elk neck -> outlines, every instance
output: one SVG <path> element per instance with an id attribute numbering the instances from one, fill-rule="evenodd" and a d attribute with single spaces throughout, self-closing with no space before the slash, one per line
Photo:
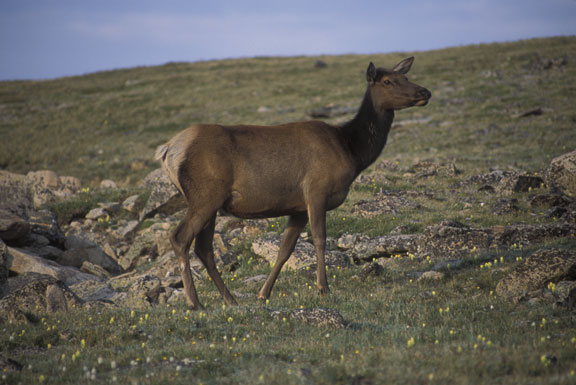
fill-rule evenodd
<path id="1" fill-rule="evenodd" d="M 340 132 L 356 164 L 356 174 L 358 174 L 374 162 L 381 153 L 386 143 L 388 134 L 394 117 L 394 109 L 378 111 L 375 109 L 369 89 L 366 92 L 359 110 L 356 116 L 350 121 L 340 127 Z"/>

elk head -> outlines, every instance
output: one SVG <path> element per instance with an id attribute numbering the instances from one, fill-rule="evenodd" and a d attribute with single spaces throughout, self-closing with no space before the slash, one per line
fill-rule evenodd
<path id="1" fill-rule="evenodd" d="M 414 57 L 410 57 L 400 62 L 391 70 L 383 68 L 376 68 L 372 62 L 369 65 L 366 73 L 370 95 L 376 111 L 393 110 L 398 110 L 409 107 L 416 106 L 425 106 L 431 97 L 431 92 L 425 88 L 410 82 L 406 76 L 410 69 L 414 61 Z"/>

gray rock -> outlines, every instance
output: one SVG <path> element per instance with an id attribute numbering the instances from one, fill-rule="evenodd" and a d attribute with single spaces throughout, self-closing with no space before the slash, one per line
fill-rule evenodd
<path id="1" fill-rule="evenodd" d="M 100 188 L 105 189 L 117 189 L 118 187 L 116 183 L 112 180 L 106 179 L 104 180 L 102 180 L 100 184 Z"/>
<path id="2" fill-rule="evenodd" d="M 120 293 L 112 288 L 109 284 L 105 282 L 91 281 L 87 281 L 70 286 L 70 289 L 75 293 L 85 302 L 101 301 L 108 302 L 115 302 L 123 297 Z"/>
<path id="3" fill-rule="evenodd" d="M 92 209 L 86 214 L 85 218 L 95 220 L 99 218 L 103 218 L 109 215 L 105 208 L 100 207 L 97 208 Z"/>
<path id="4" fill-rule="evenodd" d="M 61 281 L 53 277 L 41 274 L 33 274 L 27 273 L 13 279 L 14 280 L 21 281 L 10 285 L 15 287 L 7 296 L 0 300 L 0 313 L 12 311 L 16 309 L 23 312 L 65 312 L 77 307 L 82 306 L 83 301 L 77 296 Z"/>
<path id="5" fill-rule="evenodd" d="M 535 175 L 514 173 L 510 175 L 503 178 L 496 187 L 496 191 L 502 194 L 507 195 L 520 192 L 526 192 L 535 189 L 543 187 L 544 183 L 544 179 L 540 177 Z"/>
<path id="6" fill-rule="evenodd" d="M 24 241 L 27 237 L 30 231 L 30 226 L 28 222 L 6 210 L 0 210 L 0 239 L 7 242 L 16 242 L 16 243 Z"/>
<path id="7" fill-rule="evenodd" d="M 576 280 L 576 251 L 563 249 L 542 249 L 537 251 L 524 260 L 505 277 L 499 281 L 496 287 L 496 293 L 505 297 L 518 297 L 535 290 L 545 289 L 550 282 L 555 283 L 566 280 L 572 281 Z"/>
<path id="8" fill-rule="evenodd" d="M 375 238 L 361 237 L 357 238 L 352 248 L 348 250 L 349 254 L 355 259 L 365 261 L 371 261 L 380 258 L 388 258 L 397 255 L 405 255 L 409 253 L 416 253 L 421 236 L 418 234 L 403 234 L 399 235 L 391 235 L 376 237 Z M 341 243 L 339 239 L 339 246 Z"/>
<path id="9" fill-rule="evenodd" d="M 366 200 L 362 200 L 354 204 L 353 213 L 362 217 L 370 217 L 388 214 L 396 214 L 402 210 L 411 209 L 416 209 L 421 207 L 418 203 L 406 197 L 406 193 L 379 193 L 375 199 Z"/>
<path id="10" fill-rule="evenodd" d="M 370 263 L 362 269 L 358 276 L 363 281 L 372 276 L 380 276 L 384 275 L 386 271 L 384 267 L 377 263 Z"/>
<path id="11" fill-rule="evenodd" d="M 26 217 L 27 213 L 33 208 L 33 195 L 30 184 L 24 175 L 15 174 L 6 171 L 0 170 L 0 209 L 7 210 L 23 218 Z"/>
<path id="12" fill-rule="evenodd" d="M 129 270 L 137 265 L 138 261 L 144 256 L 154 257 L 158 255 L 155 242 L 155 235 L 153 230 L 149 228 L 138 234 L 134 239 L 127 253 L 120 258 L 119 265 L 125 270 Z"/>
<path id="13" fill-rule="evenodd" d="M 267 277 L 267 275 L 261 274 L 263 275 L 259 275 L 246 278 L 242 280 L 242 283 L 248 285 L 246 284 L 258 283 L 262 283 L 266 281 Z"/>
<path id="14" fill-rule="evenodd" d="M 55 215 L 51 212 L 47 210 L 31 210 L 28 215 L 28 222 L 32 233 L 46 237 L 52 245 L 60 247 L 64 241 L 64 235 L 58 225 Z"/>
<path id="15" fill-rule="evenodd" d="M 342 315 L 336 309 L 316 308 L 310 309 L 279 310 L 270 310 L 269 312 L 272 318 L 279 320 L 295 320 L 317 326 L 341 328 L 345 327 L 346 323 Z"/>
<path id="16" fill-rule="evenodd" d="M 89 262 L 93 264 L 98 265 L 105 269 L 112 274 L 119 274 L 123 272 L 123 270 L 117 262 L 109 256 L 105 254 L 99 246 L 93 247 L 69 249 L 63 252 L 57 260 L 61 265 L 72 266 L 80 268 L 84 262 Z"/>
<path id="17" fill-rule="evenodd" d="M 545 174 L 546 182 L 551 188 L 571 197 L 576 197 L 576 150 L 557 157 L 552 160 Z"/>
<path id="18" fill-rule="evenodd" d="M 132 195 L 124 200 L 122 203 L 122 208 L 128 211 L 133 212 L 136 208 L 139 199 L 139 195 Z"/>
<path id="19" fill-rule="evenodd" d="M 114 235 L 119 239 L 123 239 L 132 237 L 138 227 L 140 223 L 140 222 L 136 220 L 131 220 L 133 221 L 129 221 L 114 231 Z"/>
<path id="20" fill-rule="evenodd" d="M 162 288 L 161 281 L 158 277 L 149 275 L 140 277 L 130 286 L 126 300 L 126 305 L 135 308 L 146 308 L 158 303 L 158 299 Z"/>
<path id="21" fill-rule="evenodd" d="M 436 271 L 427 271 L 423 273 L 422 273 L 418 279 L 416 280 L 419 281 L 439 281 L 443 279 L 444 279 L 444 273 Z"/>
<path id="22" fill-rule="evenodd" d="M 275 263 L 279 249 L 281 236 L 275 233 L 267 233 L 262 237 L 255 240 L 252 244 L 252 249 L 254 253 L 264 258 L 271 263 Z M 315 250 L 313 244 L 300 240 L 296 244 L 295 249 L 288 260 L 286 265 L 295 270 L 316 264 Z M 325 256 L 326 264 L 334 266 L 345 266 L 349 265 L 349 261 L 344 253 L 336 251 L 326 251 Z"/>
<path id="23" fill-rule="evenodd" d="M 67 250 L 85 248 L 98 247 L 97 243 L 92 240 L 83 237 L 83 236 L 75 234 L 70 234 L 65 237 L 64 242 L 64 248 Z"/>
<path id="24" fill-rule="evenodd" d="M 154 216 L 157 213 L 162 213 L 168 215 L 170 215 L 187 207 L 184 197 L 172 183 L 168 177 L 162 169 L 157 169 L 149 174 L 140 184 L 141 187 L 151 187 L 152 190 L 148 200 L 146 203 L 144 208 L 140 214 L 140 220 Z"/>
<path id="25" fill-rule="evenodd" d="M 485 250 L 489 249 L 492 242 L 492 237 L 489 231 L 482 229 L 475 229 L 458 222 L 450 222 L 446 221 L 436 225 L 427 227 L 418 239 L 418 253 L 423 256 L 428 256 L 433 259 L 458 259 L 469 255 L 471 252 Z"/>
<path id="26" fill-rule="evenodd" d="M 57 263 L 40 257 L 27 251 L 21 249 L 8 247 L 8 266 L 9 270 L 19 274 L 30 272 L 43 274 L 51 276 L 61 281 L 67 285 L 71 285 L 88 280 L 100 280 L 99 278 L 89 274 L 84 273 L 75 268 L 67 266 L 62 266 Z"/>

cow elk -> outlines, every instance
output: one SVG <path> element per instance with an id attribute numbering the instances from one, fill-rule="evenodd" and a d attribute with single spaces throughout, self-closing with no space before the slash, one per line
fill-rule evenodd
<path id="1" fill-rule="evenodd" d="M 385 145 L 394 116 L 394 111 L 409 107 L 426 105 L 431 97 L 430 91 L 409 81 L 406 76 L 415 58 L 411 57 L 402 61 L 392 69 L 377 68 L 371 62 L 366 71 L 367 88 L 359 110 L 352 120 L 338 127 L 321 121 L 296 122 L 275 126 L 235 125 L 194 125 L 178 133 L 167 143 L 158 148 L 156 155 L 169 177 L 186 199 L 188 208 L 185 216 L 173 232 L 170 240 L 179 262 L 187 303 L 194 309 L 202 308 L 192 278 L 189 261 L 189 249 L 195 239 L 195 253 L 205 266 L 227 305 L 237 305 L 236 301 L 225 285 L 216 267 L 213 250 L 213 239 L 216 215 L 219 210 L 240 218 L 263 218 L 288 216 L 288 222 L 283 234 L 277 259 L 268 278 L 259 293 L 259 298 L 268 299 L 279 273 L 293 251 L 299 235 L 309 221 L 317 260 L 317 288 L 322 295 L 329 291 L 325 266 L 326 212 L 336 208 L 343 203 L 355 178 L 377 159 Z"/>

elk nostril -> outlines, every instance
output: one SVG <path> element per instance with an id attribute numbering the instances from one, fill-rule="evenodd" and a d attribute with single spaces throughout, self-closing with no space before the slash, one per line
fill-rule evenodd
<path id="1" fill-rule="evenodd" d="M 431 93 L 430 91 L 426 89 L 422 89 L 420 92 L 420 94 L 423 98 L 427 99 L 431 98 Z"/>

